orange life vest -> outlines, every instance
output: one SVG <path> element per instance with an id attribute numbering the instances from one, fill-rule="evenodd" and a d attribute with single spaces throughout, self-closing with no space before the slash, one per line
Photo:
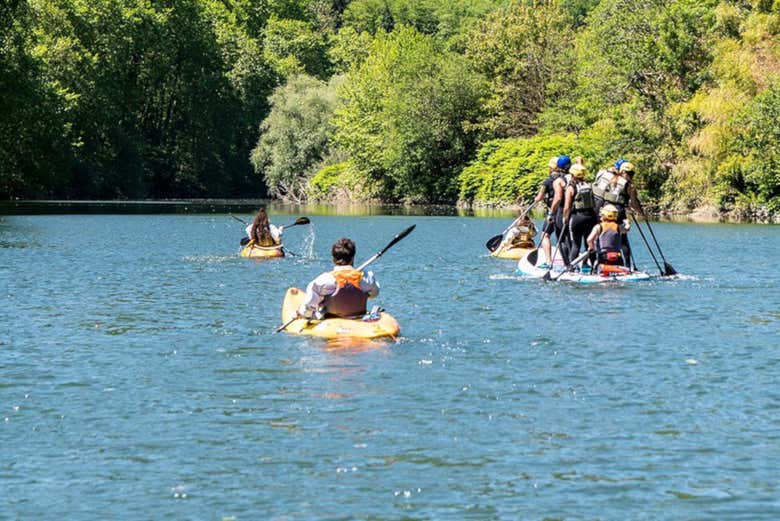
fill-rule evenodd
<path id="1" fill-rule="evenodd" d="M 337 288 L 334 294 L 325 297 L 323 304 L 326 315 L 348 318 L 360 316 L 365 314 L 368 295 L 360 289 L 360 284 L 364 274 L 360 270 L 348 269 L 346 270 L 335 270 L 331 272 L 336 282 Z"/>

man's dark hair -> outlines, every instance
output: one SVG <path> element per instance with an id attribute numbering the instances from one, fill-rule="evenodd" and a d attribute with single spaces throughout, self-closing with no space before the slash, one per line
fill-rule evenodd
<path id="1" fill-rule="evenodd" d="M 332 255 L 334 264 L 339 265 L 349 265 L 353 263 L 355 252 L 355 244 L 350 238 L 341 238 L 334 243 L 332 247 Z"/>

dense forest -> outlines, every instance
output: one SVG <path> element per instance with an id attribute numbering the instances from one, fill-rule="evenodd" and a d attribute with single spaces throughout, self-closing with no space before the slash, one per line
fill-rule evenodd
<path id="1" fill-rule="evenodd" d="M 472 0 L 465 2 L 442 0 L 2 0 L 0 11 L 0 192 L 2 198 L 81 198 L 274 197 L 293 201 L 316 200 L 505 204 L 534 195 L 550 157 L 564 153 L 583 156 L 592 174 L 622 157 L 638 165 L 637 181 L 642 197 L 661 211 L 682 213 L 704 206 L 738 217 L 766 220 L 780 212 L 780 0 Z"/>

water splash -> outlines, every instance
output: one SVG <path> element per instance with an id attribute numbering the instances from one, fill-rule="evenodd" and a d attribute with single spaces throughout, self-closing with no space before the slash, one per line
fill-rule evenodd
<path id="1" fill-rule="evenodd" d="M 304 238 L 301 250 L 301 255 L 306 259 L 310 260 L 314 259 L 314 245 L 316 237 L 315 227 L 313 223 L 306 227 L 308 228 L 308 233 Z"/>

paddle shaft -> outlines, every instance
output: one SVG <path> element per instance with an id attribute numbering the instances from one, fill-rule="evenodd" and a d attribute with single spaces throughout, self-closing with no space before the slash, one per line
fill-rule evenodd
<path id="1" fill-rule="evenodd" d="M 539 203 L 535 201 L 525 208 L 521 214 L 507 227 L 501 235 L 505 235 L 508 231 L 525 217 L 532 208 Z"/>
<path id="2" fill-rule="evenodd" d="M 637 198 L 637 203 L 639 207 L 642 212 L 644 220 L 662 259 L 664 263 L 665 272 L 661 275 L 673 275 L 677 273 L 675 269 L 670 265 L 664 255 L 659 243 L 658 242 L 649 221 L 646 216 L 644 209 L 641 204 Z"/>
<path id="3" fill-rule="evenodd" d="M 573 260 L 570 264 L 570 266 L 574 266 L 578 264 L 587 258 L 591 253 L 589 250 L 583 253 Z M 555 281 L 563 275 L 567 271 L 563 271 L 554 277 L 549 278 L 551 281 Z"/>
<path id="4" fill-rule="evenodd" d="M 409 234 L 417 225 L 412 225 L 397 235 L 381 250 L 368 259 L 356 268 L 357 271 L 361 271 L 370 264 L 379 258 L 389 249 Z"/>
<path id="5" fill-rule="evenodd" d="M 663 270 L 660 265 L 649 244 L 644 233 L 641 228 L 638 221 L 633 215 L 631 217 L 645 244 L 654 262 L 659 270 L 660 274 L 663 275 Z"/>

